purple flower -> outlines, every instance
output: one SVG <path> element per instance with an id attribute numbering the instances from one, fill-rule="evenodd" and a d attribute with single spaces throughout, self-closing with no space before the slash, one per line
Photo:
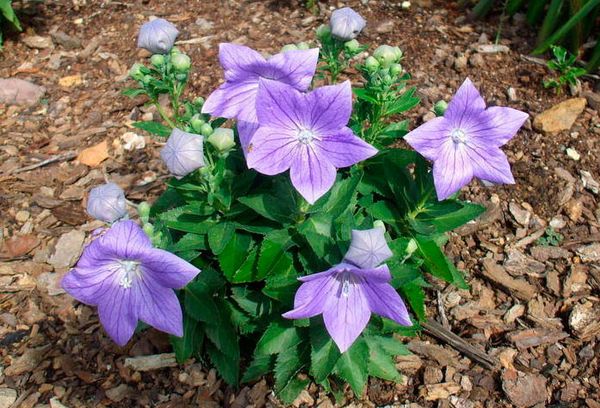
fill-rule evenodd
<path id="1" fill-rule="evenodd" d="M 374 268 L 382 263 L 393 255 L 393 254 L 386 241 L 385 236 L 385 227 L 377 227 L 366 230 L 352 230 L 352 237 L 350 246 L 344 258 L 344 260 L 364 269 Z"/>
<path id="2" fill-rule="evenodd" d="M 301 277 L 302 284 L 296 293 L 294 301 L 294 309 L 284 314 L 283 317 L 291 319 L 300 319 L 313 317 L 322 314 L 327 331 L 342 352 L 347 350 L 365 328 L 372 313 L 388 318 L 404 326 L 412 325 L 406 306 L 397 292 L 390 284 L 391 277 L 388 267 L 384 265 L 374 268 L 362 269 L 350 264 L 342 263 L 324 272 Z"/>
<path id="3" fill-rule="evenodd" d="M 125 345 L 132 336 L 139 320 L 144 322 L 160 330 L 179 337 L 183 336 L 183 324 L 181 307 L 173 288 L 182 288 L 200 272 L 196 267 L 166 251 L 153 248 L 150 240 L 139 226 L 132 221 L 121 221 L 93 240 L 85 249 L 77 264 L 62 280 L 62 286 L 69 294 L 81 302 L 93 306 L 97 306 L 100 320 L 106 331 L 113 340 L 121 346 Z"/>
<path id="4" fill-rule="evenodd" d="M 180 179 L 195 170 L 205 165 L 203 151 L 203 136 L 185 132 L 175 128 L 172 132 L 166 144 L 160 152 L 160 156 L 172 174 L 178 179 Z"/>
<path id="5" fill-rule="evenodd" d="M 259 88 L 256 108 L 259 125 L 247 150 L 247 165 L 261 173 L 271 175 L 282 173 L 289 169 L 292 183 L 302 196 L 311 204 L 328 191 L 334 183 L 337 168 L 347 167 L 375 155 L 377 150 L 356 136 L 346 125 L 350 117 L 352 106 L 352 93 L 349 81 L 338 85 L 321 87 L 309 93 L 302 93 L 290 86 L 277 81 L 261 80 Z"/>
<path id="6" fill-rule="evenodd" d="M 366 25 L 366 22 L 362 16 L 349 7 L 345 7 L 333 11 L 330 21 L 331 33 L 336 37 L 342 40 L 347 41 L 356 38 Z"/>
<path id="7" fill-rule="evenodd" d="M 260 78 L 270 79 L 288 84 L 299 90 L 304 91 L 309 87 L 317 65 L 319 52 L 318 48 L 307 50 L 293 50 L 277 54 L 267 60 L 254 50 L 245 46 L 227 43 L 222 43 L 219 47 L 219 57 L 221 65 L 225 72 L 225 82 L 208 97 L 202 109 L 202 113 L 208 113 L 214 116 L 237 119 L 241 121 L 256 122 L 256 115 L 255 106 Z M 242 147 L 248 146 L 249 141 L 240 136 Z M 250 133 L 247 138 L 251 137 Z"/>
<path id="8" fill-rule="evenodd" d="M 137 47 L 146 49 L 154 54 L 165 54 L 169 52 L 173 46 L 176 38 L 179 32 L 173 24 L 162 18 L 157 18 L 142 25 L 140 29 L 137 42 Z"/>
<path id="9" fill-rule="evenodd" d="M 88 214 L 97 219 L 109 223 L 114 222 L 126 216 L 127 212 L 126 200 L 124 192 L 119 186 L 114 183 L 107 183 L 93 188 L 90 192 L 87 204 L 87 210 Z"/>
<path id="10" fill-rule="evenodd" d="M 500 147 L 513 137 L 528 117 L 526 113 L 511 108 L 501 107 L 486 107 L 485 102 L 468 77 L 449 104 L 444 116 L 432 119 L 405 136 L 405 140 L 416 150 L 426 158 L 433 161 L 433 174 L 438 200 L 444 200 L 466 185 L 475 177 L 497 184 L 513 184 L 514 181 L 507 158 Z"/>

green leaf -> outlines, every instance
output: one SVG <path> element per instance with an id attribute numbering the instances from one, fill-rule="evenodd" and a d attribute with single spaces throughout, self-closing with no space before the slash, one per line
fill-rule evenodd
<path id="1" fill-rule="evenodd" d="M 231 280 L 239 269 L 244 263 L 248 257 L 248 254 L 253 243 L 252 241 L 252 237 L 248 234 L 236 232 L 225 247 L 218 256 L 219 263 L 224 275 Z"/>
<path id="2" fill-rule="evenodd" d="M 0 0 L 0 11 L 3 17 L 13 25 L 17 30 L 22 31 L 22 28 L 18 19 L 12 7 L 12 0 Z"/>
<path id="3" fill-rule="evenodd" d="M 142 88 L 126 88 L 120 93 L 123 95 L 132 98 L 137 97 L 137 96 L 146 94 L 146 90 Z"/>
<path id="4" fill-rule="evenodd" d="M 376 98 L 376 95 L 372 95 L 370 91 L 363 88 L 356 88 L 352 88 L 353 93 L 357 96 L 358 99 L 363 100 L 376 105 L 380 103 Z"/>
<path id="5" fill-rule="evenodd" d="M 232 297 L 241 308 L 250 316 L 255 319 L 258 319 L 264 316 L 268 315 L 272 312 L 273 304 L 271 300 L 266 297 L 259 291 L 250 289 L 248 286 L 235 286 L 231 288 L 232 293 Z"/>
<path id="6" fill-rule="evenodd" d="M 333 219 L 337 218 L 339 216 L 351 206 L 356 201 L 357 188 L 362 178 L 363 174 L 362 172 L 356 172 L 350 177 L 343 179 L 337 181 L 327 195 L 320 199 L 310 209 L 310 213 L 325 213 Z"/>
<path id="7" fill-rule="evenodd" d="M 250 364 L 246 369 L 242 378 L 242 382 L 250 382 L 259 378 L 264 375 L 268 373 L 273 369 L 275 362 L 276 355 L 265 354 L 267 355 L 255 355 L 252 360 Z"/>
<path id="8" fill-rule="evenodd" d="M 404 112 L 409 110 L 416 106 L 420 103 L 420 98 L 414 96 L 416 92 L 416 87 L 412 87 L 405 92 L 391 104 L 386 113 L 386 115 L 391 115 Z"/>
<path id="9" fill-rule="evenodd" d="M 427 237 L 423 236 L 417 235 L 416 240 L 418 248 L 424 260 L 424 264 L 429 272 L 433 275 L 455 285 L 460 288 L 467 289 L 468 287 L 462 275 L 450 261 L 446 257 L 441 250 L 436 242 Z"/>
<path id="10" fill-rule="evenodd" d="M 239 336 L 235 329 L 227 312 L 229 308 L 223 304 L 225 301 L 219 299 L 215 299 L 215 303 L 217 304 L 217 311 L 212 321 L 205 324 L 205 335 L 224 355 L 239 359 L 240 353 L 238 340 Z"/>
<path id="11" fill-rule="evenodd" d="M 390 202 L 386 201 L 378 201 L 367 209 L 368 213 L 375 219 L 380 220 L 387 224 L 392 225 L 396 225 L 397 221 L 401 220 L 402 216 L 394 206 Z"/>
<path id="12" fill-rule="evenodd" d="M 170 252 L 177 253 L 191 251 L 195 250 L 202 251 L 207 249 L 207 242 L 206 235 L 200 235 L 191 233 L 187 233 L 180 238 L 176 243 L 171 244 L 165 249 Z"/>
<path id="13" fill-rule="evenodd" d="M 132 125 L 137 128 L 148 132 L 155 135 L 162 137 L 169 137 L 172 131 L 172 129 L 158 122 L 148 121 L 143 121 L 139 122 L 134 122 Z"/>
<path id="14" fill-rule="evenodd" d="M 310 328 L 311 344 L 311 373 L 314 377 L 316 382 L 323 382 L 331 374 L 337 362 L 341 355 L 337 347 L 327 332 L 322 324 L 315 324 L 313 323 Z"/>
<path id="15" fill-rule="evenodd" d="M 261 193 L 238 198 L 238 201 L 250 208 L 267 219 L 285 224 L 294 220 L 297 212 L 297 204 L 296 200 L 297 194 L 292 187 L 289 181 L 277 179 L 273 184 L 272 188 L 269 189 L 269 193 Z"/>
<path id="16" fill-rule="evenodd" d="M 223 251 L 232 238 L 235 232 L 235 227 L 233 223 L 229 222 L 220 222 L 210 227 L 208 231 L 208 242 L 213 254 L 218 255 Z"/>
<path id="17" fill-rule="evenodd" d="M 337 362 L 335 368 L 337 374 L 349 384 L 357 397 L 360 397 L 366 384 L 368 377 L 368 369 L 369 351 L 366 343 L 363 338 L 358 338 L 350 348 L 345 352 L 341 356 Z"/>
<path id="18" fill-rule="evenodd" d="M 181 364 L 183 363 L 199 350 L 202 345 L 204 336 L 199 323 L 187 314 L 185 314 L 183 324 L 184 331 L 183 333 L 183 337 L 170 336 L 170 340 L 176 356 L 177 362 Z"/>
<path id="19" fill-rule="evenodd" d="M 332 239 L 332 228 L 333 218 L 331 215 L 324 213 L 317 213 L 307 218 L 303 223 L 298 226 L 298 231 L 305 239 L 314 252 L 319 258 L 323 258 L 327 255 L 331 255 L 331 251 L 335 246 L 335 245 Z"/>
<path id="20" fill-rule="evenodd" d="M 210 324 L 218 324 L 217 320 L 220 316 L 217 305 L 214 300 L 212 294 L 205 291 L 205 285 L 199 282 L 194 282 L 186 286 L 184 302 L 186 312 L 193 318 L 198 321 L 204 322 Z"/>
<path id="21" fill-rule="evenodd" d="M 258 258 L 258 249 L 254 247 L 250 252 L 247 257 L 239 268 L 230 279 L 232 283 L 242 283 L 253 282 L 258 280 L 256 272 L 256 266 Z"/>
<path id="22" fill-rule="evenodd" d="M 300 351 L 297 348 L 291 349 L 284 353 L 278 354 L 274 370 L 275 388 L 278 397 L 286 404 L 291 404 L 310 381 L 306 378 L 302 379 L 298 378 L 298 374 L 303 367 L 307 358 L 306 347 L 300 347 Z"/>
<path id="23" fill-rule="evenodd" d="M 277 269 L 278 272 L 267 277 L 265 287 L 262 289 L 264 294 L 282 303 L 291 305 L 297 289 L 299 285 L 297 278 L 297 274 L 293 266 L 292 258 L 289 254 L 285 254 L 279 261 Z"/>
<path id="24" fill-rule="evenodd" d="M 451 200 L 446 200 L 441 202 L 431 202 L 426 205 L 417 217 L 418 220 L 430 223 L 436 227 L 437 232 L 441 233 L 446 232 L 463 225 L 481 215 L 487 209 L 481 205 L 465 202 L 458 202 Z"/>
<path id="25" fill-rule="evenodd" d="M 234 355 L 222 352 L 213 344 L 209 342 L 206 346 L 206 351 L 211 361 L 223 379 L 230 385 L 235 386 L 238 384 L 239 376 L 239 369 L 240 359 L 239 355 Z"/>
<path id="26" fill-rule="evenodd" d="M 299 329 L 293 326 L 294 325 L 290 322 L 277 321 L 270 324 L 269 326 L 257 343 L 255 351 L 255 355 L 275 354 L 284 353 L 289 353 L 289 349 L 296 347 L 302 340 L 299 333 Z"/>
<path id="27" fill-rule="evenodd" d="M 266 234 L 261 244 L 259 257 L 257 267 L 257 274 L 256 279 L 261 280 L 275 272 L 279 274 L 285 273 L 285 269 L 291 267 L 291 260 L 285 257 L 287 250 L 292 246 L 293 242 L 288 230 L 276 230 Z"/>
<path id="28" fill-rule="evenodd" d="M 407 355 L 408 351 L 404 345 L 397 340 L 390 337 L 372 336 L 365 336 L 365 340 L 368 346 L 369 351 L 368 368 L 369 375 L 390 381 L 399 381 L 402 377 L 396 368 L 394 356 L 400 354 Z M 402 347 L 396 345 L 401 345 Z"/>

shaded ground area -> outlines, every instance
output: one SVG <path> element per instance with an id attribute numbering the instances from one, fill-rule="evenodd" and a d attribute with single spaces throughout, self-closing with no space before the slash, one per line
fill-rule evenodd
<path id="1" fill-rule="evenodd" d="M 101 329 L 94 310 L 73 301 L 56 287 L 59 279 L 77 258 L 87 233 L 100 226 L 84 213 L 85 196 L 90 187 L 109 179 L 122 185 L 131 201 L 150 199 L 162 190 L 166 173 L 157 155 L 158 142 L 129 127 L 132 121 L 157 117 L 142 101 L 121 96 L 130 65 L 145 56 L 134 48 L 137 29 L 151 15 L 165 17 L 179 26 L 181 47 L 192 56 L 195 66 L 190 93 L 204 96 L 221 81 L 217 58 L 217 43 L 231 40 L 267 52 L 275 52 L 284 44 L 313 38 L 314 29 L 328 18 L 330 4 L 321 3 L 322 12 L 315 18 L 296 2 L 200 1 L 72 1 L 36 3 L 24 18 L 27 32 L 9 38 L 0 57 L 0 78 L 24 78 L 47 88 L 43 102 L 30 107 L 0 105 L 0 306 L 0 407 L 29 407 L 184 407 L 247 407 L 278 406 L 266 380 L 235 390 L 225 386 L 214 371 L 194 360 L 176 368 L 169 355 L 157 357 L 158 367 L 144 372 L 139 360 L 128 358 L 169 352 L 168 338 L 152 330 L 136 336 L 125 349 L 112 344 Z M 428 294 L 430 316 L 497 361 L 497 369 L 485 369 L 447 345 L 427 336 L 405 340 L 414 354 L 397 361 L 406 378 L 400 385 L 372 380 L 362 399 L 354 399 L 349 390 L 343 406 L 472 407 L 600 407 L 599 361 L 600 209 L 598 202 L 600 122 L 594 82 L 582 83 L 588 106 L 577 109 L 572 101 L 554 116 L 577 118 L 567 130 L 549 133 L 535 131 L 531 120 L 506 149 L 518 184 L 489 188 L 473 182 L 462 196 L 486 204 L 490 210 L 479 220 L 453 233 L 445 251 L 469 274 L 470 290 L 458 290 L 436 281 Z M 424 102 L 408 116 L 416 126 L 429 116 L 432 102 L 449 98 L 467 75 L 478 85 L 489 104 L 510 106 L 529 112 L 532 117 L 570 97 L 542 89 L 544 67 L 523 57 L 528 53 L 531 33 L 518 20 L 502 27 L 503 52 L 482 53 L 493 41 L 499 27 L 496 22 L 471 23 L 453 3 L 419 1 L 406 11 L 393 1 L 348 2 L 370 22 L 361 43 L 399 45 L 406 55 L 404 62 Z M 296 402 L 296 406 L 332 407 L 330 398 L 313 385 Z M 56 161 L 30 170 L 22 169 L 48 159 Z M 549 224 L 563 237 L 547 234 Z M 87 156 L 73 159 L 85 149 Z"/>

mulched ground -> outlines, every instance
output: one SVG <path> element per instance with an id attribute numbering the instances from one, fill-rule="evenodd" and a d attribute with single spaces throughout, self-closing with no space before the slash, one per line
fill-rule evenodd
<path id="1" fill-rule="evenodd" d="M 134 407 L 249 407 L 278 406 L 266 380 L 235 390 L 225 386 L 214 371 L 193 360 L 177 368 L 168 356 L 159 356 L 161 368 L 142 372 L 139 360 L 127 358 L 170 352 L 166 337 L 152 330 L 135 337 L 125 349 L 112 344 L 100 328 L 95 311 L 77 303 L 57 289 L 56 283 L 77 257 L 85 234 L 100 225 L 90 220 L 83 209 L 87 190 L 107 178 L 119 183 L 133 202 L 154 197 L 161 191 L 166 173 L 157 155 L 157 142 L 146 136 L 144 148 L 128 150 L 123 135 L 131 131 L 130 122 L 155 115 L 143 102 L 121 96 L 128 68 L 145 55 L 134 48 L 137 29 L 150 15 L 165 17 L 179 26 L 181 46 L 195 62 L 190 95 L 207 95 L 222 79 L 216 56 L 218 42 L 235 41 L 272 53 L 285 44 L 313 38 L 314 28 L 327 21 L 330 7 L 342 5 L 321 3 L 320 16 L 312 16 L 298 2 L 276 1 L 99 1 L 24 2 L 23 19 L 27 32 L 9 37 L 0 56 L 0 76 L 27 79 L 47 88 L 46 99 L 32 108 L 0 105 L 0 280 L 0 407 Z M 599 407 L 600 215 L 598 192 L 590 181 L 600 180 L 600 118 L 589 105 L 569 130 L 548 136 L 533 130 L 530 121 L 506 149 L 518 184 L 489 188 L 473 182 L 462 196 L 486 204 L 490 210 L 479 220 L 453 233 L 445 251 L 468 273 L 471 290 L 457 290 L 438 281 L 428 293 L 430 316 L 471 344 L 497 360 L 496 369 L 485 369 L 448 345 L 426 335 L 405 340 L 414 354 L 397 360 L 406 377 L 400 385 L 372 380 L 362 399 L 354 399 L 349 391 L 341 406 L 472 407 Z M 405 54 L 404 63 L 424 102 L 408 116 L 417 126 L 436 100 L 449 98 L 467 75 L 478 85 L 489 104 L 515 107 L 535 115 L 570 96 L 542 89 L 545 67 L 523 58 L 531 48 L 533 36 L 519 20 L 501 26 L 501 42 L 511 51 L 483 55 L 472 50 L 479 43 L 492 42 L 500 27 L 498 22 L 470 23 L 453 3 L 419 0 L 406 12 L 394 1 L 349 1 L 370 23 L 360 39 L 363 43 L 400 45 Z M 332 407 L 332 401 L 314 385 L 297 400 L 295 406 Z M 91 168 L 72 159 L 78 152 L 101 143 L 93 157 L 108 156 L 100 165 Z M 549 224 L 563 236 L 558 246 L 539 245 Z M 59 155 L 64 159 L 29 171 L 14 171 Z M 34 34 L 54 39 L 46 47 L 30 48 Z M 582 156 L 577 162 L 565 153 L 571 147 Z M 592 90 L 599 85 L 586 81 L 582 90 Z"/>

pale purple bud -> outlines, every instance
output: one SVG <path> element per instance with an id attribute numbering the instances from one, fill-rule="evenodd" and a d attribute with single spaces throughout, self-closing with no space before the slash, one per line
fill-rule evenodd
<path id="1" fill-rule="evenodd" d="M 173 24 L 162 18 L 158 18 L 143 24 L 140 29 L 137 42 L 137 46 L 140 48 L 144 48 L 154 54 L 165 54 L 169 52 L 173 46 L 176 38 L 179 32 Z"/>
<path id="2" fill-rule="evenodd" d="M 161 151 L 160 156 L 172 174 L 179 179 L 199 168 L 205 166 L 203 151 L 203 136 L 185 132 L 174 128 L 166 144 Z"/>
<path id="3" fill-rule="evenodd" d="M 366 25 L 366 22 L 362 16 L 349 7 L 345 7 L 334 11 L 333 10 L 330 21 L 331 32 L 333 36 L 346 41 L 356 38 Z"/>
<path id="4" fill-rule="evenodd" d="M 97 219 L 108 223 L 112 223 L 122 218 L 127 215 L 126 199 L 124 192 L 119 186 L 114 183 L 108 183 L 96 187 L 91 190 L 88 198 L 87 207 L 87 211 L 89 215 Z"/>

